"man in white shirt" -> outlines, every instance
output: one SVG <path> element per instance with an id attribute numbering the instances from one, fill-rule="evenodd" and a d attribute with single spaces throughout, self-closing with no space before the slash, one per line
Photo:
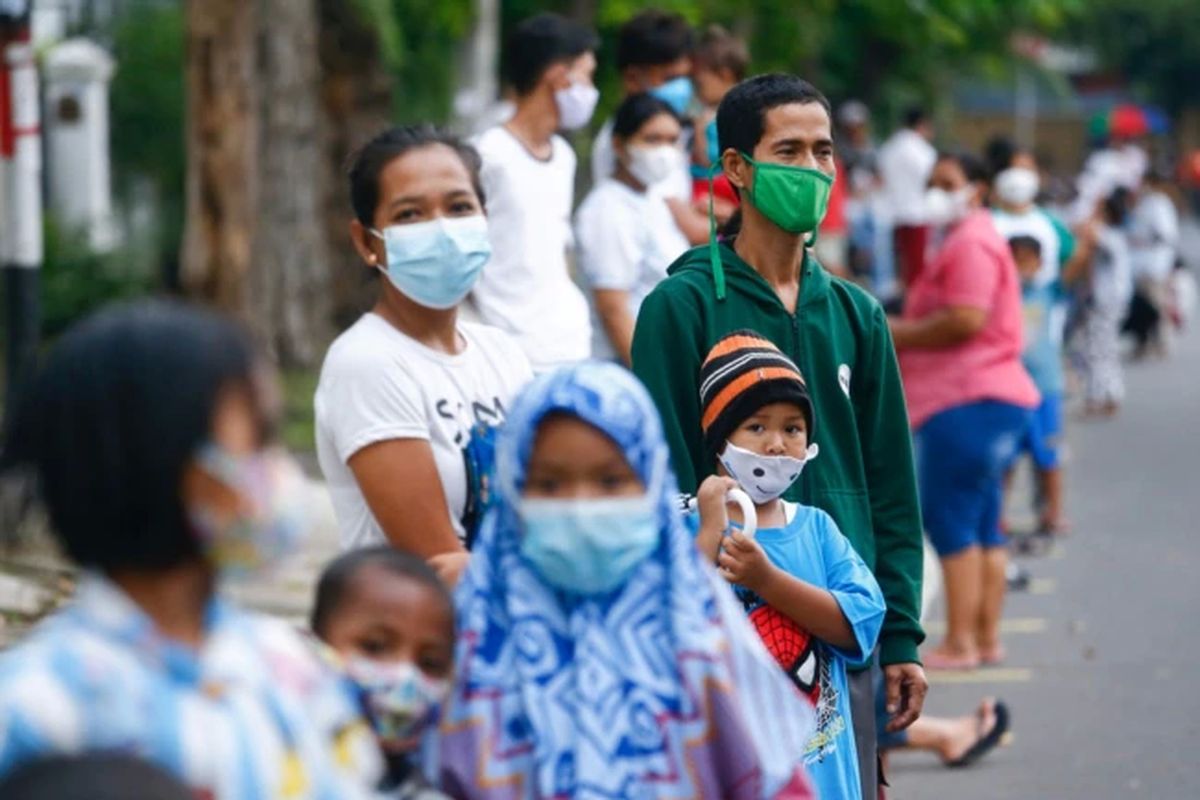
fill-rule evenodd
<path id="1" fill-rule="evenodd" d="M 596 35 L 587 29 L 556 14 L 539 14 L 517 25 L 509 41 L 504 64 L 506 75 L 516 94 L 514 116 L 482 134 L 475 143 L 483 160 L 482 174 L 493 254 L 471 297 L 481 319 L 514 335 L 536 372 L 590 357 L 592 334 L 587 300 L 568 272 L 567 253 L 570 242 L 576 156 L 568 143 L 556 131 L 581 129 L 590 119 L 599 95 L 594 85 Z"/>
<path id="2" fill-rule="evenodd" d="M 682 120 L 685 116 L 693 98 L 692 69 L 693 31 L 681 15 L 651 8 L 635 16 L 623 25 L 618 35 L 617 64 L 625 97 L 644 92 L 651 94 L 668 103 Z M 707 241 L 709 230 L 706 214 L 693 207 L 691 199 L 692 180 L 688 161 L 681 159 L 678 171 L 670 179 L 662 181 L 653 188 L 654 195 L 665 200 L 677 227 L 690 243 L 698 245 Z M 591 160 L 593 184 L 598 185 L 604 180 L 612 177 L 617 165 L 612 142 L 613 119 L 609 119 L 600 129 L 593 144 Z"/>
<path id="3" fill-rule="evenodd" d="M 897 273 L 903 286 L 910 285 L 923 268 L 929 233 L 929 222 L 925 205 L 925 193 L 930 174 L 937 159 L 937 152 L 931 144 L 935 131 L 924 109 L 912 108 L 905 113 L 904 127 L 893 134 L 880 148 L 878 162 L 887 212 L 894 230 L 893 238 L 896 255 Z"/>

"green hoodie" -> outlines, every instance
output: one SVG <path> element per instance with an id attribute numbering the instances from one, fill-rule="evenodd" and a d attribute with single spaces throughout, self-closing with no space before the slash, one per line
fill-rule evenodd
<path id="1" fill-rule="evenodd" d="M 814 440 L 820 445 L 820 456 L 784 496 L 789 500 L 827 510 L 878 579 L 888 607 L 880 642 L 881 664 L 917 663 L 917 648 L 924 636 L 919 620 L 923 558 L 922 530 L 906 406 L 894 350 L 883 309 L 869 294 L 851 283 L 832 277 L 809 255 L 805 259 L 796 314 L 790 313 L 767 282 L 727 246 L 720 246 L 723 269 L 714 277 L 707 244 L 686 252 L 668 270 L 669 276 L 644 301 L 637 320 L 632 349 L 633 370 L 648 387 L 660 411 L 681 490 L 694 493 L 701 481 L 715 471 L 715 454 L 705 451 L 700 421 L 699 374 L 704 357 L 719 338 L 737 329 L 751 329 L 771 340 L 799 366 L 807 382 L 815 411 Z"/>

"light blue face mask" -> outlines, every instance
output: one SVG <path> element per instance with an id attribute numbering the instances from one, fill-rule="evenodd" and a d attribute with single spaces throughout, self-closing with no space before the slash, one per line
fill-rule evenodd
<path id="1" fill-rule="evenodd" d="M 453 308 L 461 302 L 471 290 L 491 255 L 491 249 L 486 218 L 481 215 L 462 217 L 439 217 L 425 222 L 389 226 L 382 232 L 371 228 L 371 233 L 384 241 L 387 255 L 386 276 L 399 291 L 422 306 L 442 310 Z"/>
<path id="2" fill-rule="evenodd" d="M 649 94 L 665 102 L 679 115 L 684 115 L 693 97 L 693 86 L 689 77 L 679 76 L 649 90 Z"/>
<path id="3" fill-rule="evenodd" d="M 624 583 L 636 567 L 653 552 L 659 541 L 659 527 L 654 500 L 650 494 L 636 497 L 609 497 L 593 499 L 522 499 L 519 508 L 524 530 L 521 545 L 522 554 L 548 583 L 568 593 L 594 595 L 612 591 Z"/>

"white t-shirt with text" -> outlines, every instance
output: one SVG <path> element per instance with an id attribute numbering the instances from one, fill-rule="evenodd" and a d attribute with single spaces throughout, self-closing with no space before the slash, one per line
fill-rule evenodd
<path id="1" fill-rule="evenodd" d="M 513 335 L 533 366 L 540 371 L 589 358 L 592 335 L 587 300 L 568 272 L 567 253 L 572 243 L 570 216 L 572 212 L 576 156 L 566 141 L 557 135 L 552 138 L 552 155 L 547 161 L 536 158 L 506 129 L 500 125 L 485 132 L 474 142 L 484 160 L 481 175 L 486 197 L 492 255 L 473 291 L 472 300 L 481 320 Z"/>
<path id="2" fill-rule="evenodd" d="M 498 427 L 515 393 L 533 376 L 527 360 L 511 338 L 500 330 L 461 321 L 458 329 L 466 345 L 462 352 L 454 355 L 438 352 L 403 334 L 380 316 L 368 312 L 332 344 L 323 365 L 315 399 L 316 435 L 319 464 L 329 486 L 344 550 L 387 542 L 347 462 L 365 446 L 388 440 L 412 439 L 429 441 L 454 529 L 461 539 L 467 534 L 462 519 L 469 501 L 468 470 L 465 449 L 482 426 Z"/>
<path id="3" fill-rule="evenodd" d="M 609 178 L 602 181 L 588 194 L 576 215 L 576 238 L 581 272 L 592 290 L 621 290 L 628 293 L 628 309 L 635 320 L 643 300 L 666 275 L 667 267 L 690 246 L 675 224 L 668 208 L 661 198 L 637 191 L 615 179 Z M 617 357 L 593 305 L 594 355 L 598 358 L 612 359 Z"/>

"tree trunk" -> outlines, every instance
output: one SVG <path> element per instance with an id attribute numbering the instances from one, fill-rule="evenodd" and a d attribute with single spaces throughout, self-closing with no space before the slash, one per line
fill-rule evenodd
<path id="1" fill-rule="evenodd" d="M 384 64 L 377 35 L 347 0 L 318 0 L 320 23 L 319 43 L 321 76 L 323 163 L 323 190 L 322 223 L 330 246 L 330 269 L 334 323 L 340 328 L 348 326 L 369 307 L 375 296 L 375 282 L 350 243 L 349 226 L 352 215 L 345 166 L 352 151 L 391 123 L 392 80 Z"/>
<path id="2" fill-rule="evenodd" d="M 322 224 L 324 158 L 319 129 L 319 69 L 317 59 L 317 17 L 315 0 L 257 0 L 260 24 L 258 62 L 260 91 L 258 229 L 254 241 L 250 288 L 252 321 L 283 363 L 310 366 L 319 364 L 331 335 L 330 264 L 328 235 Z"/>
<path id="3" fill-rule="evenodd" d="M 317 24 L 315 0 L 187 0 L 188 175 L 186 223 L 182 270 L 184 289 L 247 321 L 281 363 L 310 366 L 319 362 L 330 332 L 328 235 L 320 220 L 325 175 L 319 129 L 319 74 L 317 64 Z"/>
<path id="4" fill-rule="evenodd" d="M 187 39 L 186 87 L 187 91 L 187 163 L 185 228 L 180 280 L 187 293 L 206 300 L 244 318 L 248 309 L 246 280 L 250 270 L 257 208 L 257 122 L 258 100 L 255 67 L 256 16 L 253 4 L 242 0 L 186 0 Z"/>

